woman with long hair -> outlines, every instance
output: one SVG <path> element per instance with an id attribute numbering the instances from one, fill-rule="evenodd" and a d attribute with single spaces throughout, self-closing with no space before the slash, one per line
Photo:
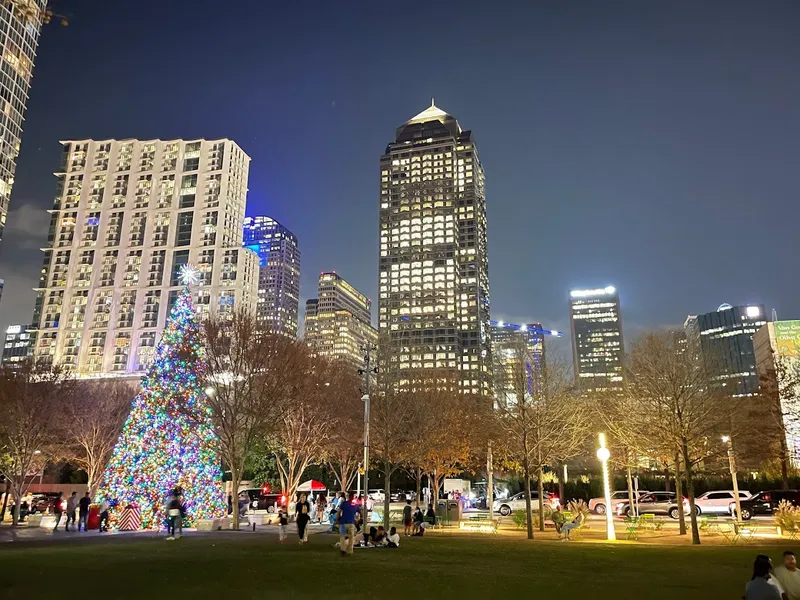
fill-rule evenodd
<path id="1" fill-rule="evenodd" d="M 295 511 L 298 533 L 300 540 L 300 544 L 307 542 L 307 526 L 310 520 L 310 516 L 311 508 L 310 504 L 307 500 L 307 496 L 304 493 L 299 496 Z"/>

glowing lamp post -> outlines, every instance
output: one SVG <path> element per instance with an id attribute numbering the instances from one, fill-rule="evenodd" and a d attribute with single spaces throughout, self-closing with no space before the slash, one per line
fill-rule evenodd
<path id="1" fill-rule="evenodd" d="M 599 439 L 600 447 L 597 451 L 597 458 L 601 461 L 602 465 L 603 480 L 606 510 L 607 532 L 607 540 L 616 540 L 613 518 L 613 513 L 611 501 L 611 494 L 608 467 L 608 461 L 610 457 L 610 452 L 606 446 L 606 442 L 604 433 L 599 433 Z"/>
<path id="2" fill-rule="evenodd" d="M 732 478 L 735 500 L 735 508 L 736 514 L 734 515 L 734 519 L 737 523 L 741 521 L 741 510 L 738 484 L 737 467 L 736 469 L 735 457 L 731 438 L 728 436 L 722 436 L 722 441 L 728 445 L 728 450 L 729 466 Z"/>

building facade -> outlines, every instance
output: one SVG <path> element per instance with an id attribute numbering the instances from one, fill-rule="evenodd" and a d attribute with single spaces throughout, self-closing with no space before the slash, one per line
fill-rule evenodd
<path id="1" fill-rule="evenodd" d="M 300 253 L 298 241 L 295 235 L 272 218 L 264 216 L 245 217 L 244 232 L 244 244 L 258 254 L 260 260 L 257 315 L 259 323 L 272 331 L 293 337 L 297 337 L 300 288 Z"/>
<path id="2" fill-rule="evenodd" d="M 395 140 L 389 143 L 380 161 L 379 331 L 386 336 L 386 345 L 400 387 L 434 372 L 449 372 L 463 392 L 492 396 L 492 371 L 485 178 L 472 132 L 462 130 L 456 119 L 433 105 L 397 128 Z"/>
<path id="3" fill-rule="evenodd" d="M 318 298 L 306 301 L 305 322 L 305 340 L 317 355 L 344 360 L 356 367 L 360 367 L 363 360 L 362 346 L 377 343 L 377 331 L 371 324 L 371 301 L 342 278 L 334 272 L 320 274 L 318 286 Z"/>
<path id="4" fill-rule="evenodd" d="M 574 374 L 576 383 L 584 393 L 601 392 L 621 388 L 623 383 L 623 365 L 624 351 L 620 303 L 618 291 L 612 286 L 598 289 L 576 290 L 570 291 L 570 318 L 571 324 Z"/>
<path id="5" fill-rule="evenodd" d="M 147 140 L 65 141 L 62 168 L 57 174 L 59 187 L 51 215 L 51 223 L 33 318 L 37 333 L 34 356 L 50 360 L 85 375 L 128 374 L 145 371 L 154 357 L 154 349 L 172 305 L 182 287 L 180 269 L 188 264 L 196 268 L 198 281 L 193 290 L 199 316 L 230 313 L 237 308 L 255 309 L 257 297 L 258 255 L 241 245 L 250 158 L 232 141 L 223 140 Z"/>
<path id="6" fill-rule="evenodd" d="M 17 158 L 19 153 L 22 134 L 22 130 L 30 88 L 41 25 L 41 18 L 47 4 L 47 0 L 28 0 L 24 2 L 3 2 L 0 6 L 0 45 L 3 67 L 0 71 L 0 160 L 0 241 L 2 241 L 15 174 Z"/>
<path id="7" fill-rule="evenodd" d="M 800 320 L 769 322 L 759 328 L 753 336 L 753 341 L 757 372 L 759 377 L 775 380 L 777 384 L 777 390 L 789 458 L 795 468 L 800 467 L 800 386 L 797 382 L 800 374 Z M 776 366 L 780 373 L 776 375 Z"/>
<path id="8" fill-rule="evenodd" d="M 759 378 L 757 372 L 753 336 L 768 321 L 763 305 L 747 305 L 733 306 L 729 304 L 722 304 L 716 311 L 688 317 L 685 326 L 689 348 L 699 348 L 699 356 L 712 378 L 711 385 L 722 388 L 732 396 L 745 396 L 757 393 L 759 389 Z"/>
<path id="9" fill-rule="evenodd" d="M 491 321 L 494 391 L 495 401 L 509 405 L 517 402 L 518 387 L 514 384 L 515 376 L 523 372 L 526 374 L 526 393 L 535 396 L 542 392 L 545 361 L 545 334 L 560 334 L 544 330 L 540 323 L 518 325 L 510 323 Z"/>
<path id="10" fill-rule="evenodd" d="M 35 337 L 30 330 L 30 325 L 12 325 L 7 328 L 5 342 L 2 355 L 2 364 L 7 365 L 13 365 L 28 358 L 32 350 L 33 341 Z"/>

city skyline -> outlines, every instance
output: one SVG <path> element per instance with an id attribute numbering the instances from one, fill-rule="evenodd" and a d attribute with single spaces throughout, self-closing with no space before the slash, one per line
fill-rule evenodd
<path id="1" fill-rule="evenodd" d="M 370 51 L 375 40 L 363 40 L 320 59 L 316 49 L 333 41 L 320 25 L 335 22 L 342 33 L 374 24 L 386 40 L 405 39 L 409 31 L 386 22 L 379 6 L 359 16 L 319 8 L 319 21 L 303 19 L 297 9 L 281 8 L 286 23 L 304 22 L 308 28 L 309 52 L 292 53 L 293 43 L 278 30 L 255 36 L 255 25 L 246 24 L 239 36 L 282 92 L 266 95 L 265 87 L 254 80 L 247 60 L 225 71 L 212 52 L 197 47 L 198 65 L 207 59 L 215 85 L 200 94 L 167 83 L 175 77 L 156 59 L 190 38 L 175 21 L 201 32 L 213 5 L 200 1 L 191 15 L 157 2 L 105 7 L 97 16 L 87 0 L 71 3 L 71 27 L 47 29 L 39 49 L 0 272 L 6 283 L 0 310 L 0 327 L 29 321 L 39 265 L 38 248 L 44 244 L 55 182 L 49 175 L 58 158 L 58 139 L 126 137 L 230 137 L 255 159 L 247 214 L 271 214 L 296 234 L 305 248 L 300 303 L 313 296 L 315 272 L 336 269 L 370 297 L 377 298 L 374 164 L 388 130 L 432 97 L 476 131 L 489 181 L 489 260 L 493 297 L 492 318 L 568 329 L 568 289 L 611 283 L 621 289 L 627 341 L 644 329 L 667 324 L 678 329 L 687 312 L 710 311 L 723 301 L 777 308 L 781 318 L 795 318 L 799 283 L 781 275 L 793 250 L 790 164 L 795 164 L 796 120 L 791 117 L 799 86 L 783 56 L 796 55 L 797 40 L 780 25 L 797 20 L 796 6 L 743 17 L 744 4 L 729 2 L 725 20 L 710 8 L 641 7 L 620 18 L 616 8 L 586 8 L 574 23 L 557 8 L 517 8 L 512 17 L 481 19 L 472 7 L 460 3 L 454 17 L 463 25 L 487 31 L 455 58 L 453 69 L 444 72 L 424 66 L 398 77 L 397 94 L 382 94 L 382 84 L 370 77 L 379 53 Z M 120 24 L 119 39 L 135 45 L 134 32 L 145 23 L 152 31 L 151 47 L 126 59 L 114 48 L 98 54 L 92 50 L 98 23 L 109 18 Z M 122 59 L 131 66 L 102 109 L 70 92 L 91 83 Z M 520 83 L 504 52 L 531 63 L 530 83 Z M 458 86 L 467 68 L 491 88 L 468 93 Z M 715 262 L 714 278 L 688 267 L 698 257 Z M 713 228 L 687 216 L 696 208 L 718 215 Z M 753 225 L 752 206 L 765 215 L 781 215 L 765 226 Z M 402 46 L 422 66 L 425 44 Z M 762 261 L 756 249 L 767 243 L 775 260 Z M 597 227 L 610 242 L 597 246 L 591 232 Z M 222 94 L 246 85 L 253 94 Z M 390 43 L 386 60 L 402 52 Z M 61 69 L 62 64 L 82 64 L 81 69 Z M 523 34 L 515 22 L 534 28 Z M 737 260 L 725 260 L 732 247 Z"/>

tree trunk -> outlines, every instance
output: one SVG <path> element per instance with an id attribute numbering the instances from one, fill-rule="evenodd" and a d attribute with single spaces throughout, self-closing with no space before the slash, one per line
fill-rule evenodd
<path id="1" fill-rule="evenodd" d="M 239 507 L 239 496 L 238 491 L 241 476 L 238 470 L 231 465 L 231 489 L 233 509 L 232 515 L 233 519 L 232 528 L 234 531 L 238 531 L 240 526 Z"/>
<path id="2" fill-rule="evenodd" d="M 668 467 L 669 466 L 665 464 L 664 470 L 665 482 L 665 491 L 670 492 L 671 490 L 670 472 Z"/>
<path id="3" fill-rule="evenodd" d="M 694 486 L 692 478 L 692 468 L 688 450 L 688 446 L 685 438 L 682 438 L 682 444 L 684 467 L 687 480 L 686 484 L 689 501 L 690 519 L 692 531 L 692 544 L 697 545 L 701 544 L 700 539 L 695 506 L 695 501 Z"/>
<path id="4" fill-rule="evenodd" d="M 531 503 L 531 493 L 530 470 L 529 461 L 526 455 L 524 462 L 525 493 L 526 509 L 527 538 L 530 540 L 534 539 Z"/>
<path id="5" fill-rule="evenodd" d="M 539 520 L 539 528 L 540 532 L 545 532 L 544 509 L 544 501 L 543 478 L 542 465 L 539 463 L 537 476 L 538 478 L 538 500 L 539 508 L 538 506 Z"/>
<path id="6" fill-rule="evenodd" d="M 486 501 L 489 514 L 489 521 L 493 520 L 493 498 L 494 494 L 493 471 L 493 458 L 491 441 L 489 442 L 487 452 L 487 482 Z"/>
<path id="7" fill-rule="evenodd" d="M 629 502 L 629 506 L 631 514 L 638 517 L 637 505 L 634 501 L 634 494 L 632 477 L 629 465 L 626 469 Z M 611 510 L 611 507 L 607 507 L 607 510 Z"/>
<path id="8" fill-rule="evenodd" d="M 785 433 L 783 430 L 780 435 L 780 446 L 779 457 L 781 468 L 781 485 L 783 490 L 789 490 L 789 477 L 788 473 L 789 455 Z"/>
<path id="9" fill-rule="evenodd" d="M 417 472 L 416 495 L 416 504 L 419 505 L 421 496 L 421 479 L 423 475 L 421 467 L 417 467 Z"/>
<path id="10" fill-rule="evenodd" d="M 564 505 L 566 504 L 565 491 L 565 483 L 566 475 L 565 477 L 566 469 L 566 464 L 560 462 L 559 467 L 561 471 L 558 477 L 559 495 L 559 501 Z"/>
<path id="11" fill-rule="evenodd" d="M 686 535 L 685 515 L 682 501 L 683 497 L 682 486 L 682 476 L 680 466 L 680 455 L 676 452 L 675 459 L 675 466 L 676 492 L 676 499 L 678 508 L 679 522 L 679 535 Z"/>
<path id="12" fill-rule="evenodd" d="M 390 528 L 390 506 L 391 488 L 390 477 L 391 476 L 387 475 L 385 488 L 384 492 L 383 513 L 383 526 L 388 535 Z"/>

